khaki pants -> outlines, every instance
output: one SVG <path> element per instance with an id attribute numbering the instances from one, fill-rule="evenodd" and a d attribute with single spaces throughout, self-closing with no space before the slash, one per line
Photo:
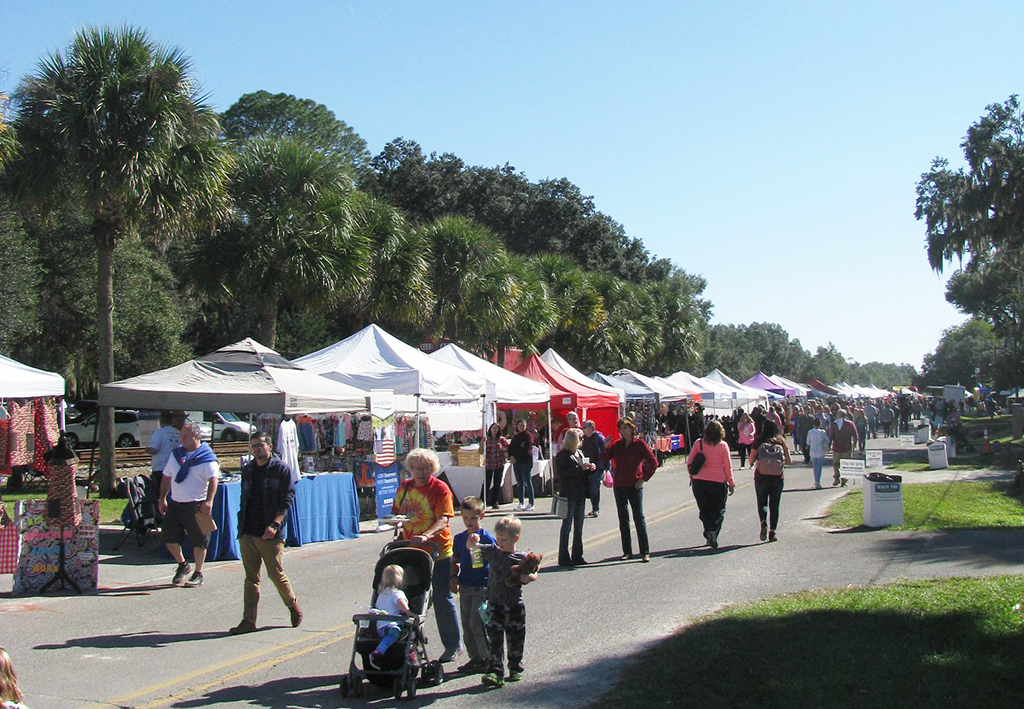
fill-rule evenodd
<path id="1" fill-rule="evenodd" d="M 840 464 L 842 459 L 848 459 L 852 458 L 852 450 L 850 451 L 843 451 L 841 452 L 837 451 L 833 453 L 833 463 L 834 481 L 840 481 Z"/>
<path id="2" fill-rule="evenodd" d="M 269 579 L 273 582 L 286 606 L 290 609 L 296 604 L 297 600 L 289 581 L 283 570 L 282 564 L 284 545 L 284 540 L 280 539 L 265 540 L 259 537 L 242 534 L 239 540 L 243 567 L 245 572 L 243 620 L 251 622 L 255 624 L 260 593 L 261 564 L 266 566 Z"/>

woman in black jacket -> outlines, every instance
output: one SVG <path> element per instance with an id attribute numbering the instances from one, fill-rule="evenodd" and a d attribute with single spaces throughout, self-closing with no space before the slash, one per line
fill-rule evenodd
<path id="1" fill-rule="evenodd" d="M 581 429 L 571 428 L 565 432 L 561 449 L 554 459 L 556 488 L 559 494 L 568 499 L 568 513 L 562 524 L 560 534 L 558 563 L 560 568 L 569 568 L 586 564 L 583 555 L 582 530 L 585 514 L 585 506 L 588 490 L 588 478 L 596 469 L 596 465 L 589 461 L 585 463 L 580 449 L 582 434 Z M 572 552 L 570 556 L 568 545 L 569 533 L 574 528 Z"/>

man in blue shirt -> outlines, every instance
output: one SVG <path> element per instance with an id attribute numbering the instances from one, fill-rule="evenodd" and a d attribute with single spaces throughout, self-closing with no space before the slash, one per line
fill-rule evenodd
<path id="1" fill-rule="evenodd" d="M 586 420 L 583 425 L 583 439 L 581 443 L 582 454 L 592 463 L 596 465 L 596 472 L 588 477 L 588 496 L 591 500 L 592 510 L 587 516 L 594 518 L 599 517 L 600 497 L 600 491 L 605 472 L 610 464 L 603 461 L 603 455 L 606 445 L 606 440 L 603 434 L 597 431 L 593 420 Z"/>

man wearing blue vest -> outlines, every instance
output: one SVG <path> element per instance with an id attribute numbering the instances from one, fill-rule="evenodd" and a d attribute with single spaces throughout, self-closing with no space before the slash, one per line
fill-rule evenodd
<path id="1" fill-rule="evenodd" d="M 219 462 L 209 445 L 201 441 L 199 424 L 190 421 L 181 428 L 181 445 L 173 450 L 163 471 L 158 508 L 163 517 L 162 539 L 178 566 L 172 582 L 176 586 L 199 587 L 203 582 L 202 569 L 210 536 L 203 531 L 197 519 L 198 515 L 210 516 L 218 484 Z M 192 570 L 184 558 L 181 548 L 181 543 L 186 533 L 193 548 L 196 571 L 189 576 Z"/>

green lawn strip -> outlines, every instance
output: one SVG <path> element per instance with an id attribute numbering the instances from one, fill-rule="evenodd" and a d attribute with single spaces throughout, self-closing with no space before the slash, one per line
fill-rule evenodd
<path id="1" fill-rule="evenodd" d="M 126 498 L 99 498 L 100 504 L 100 523 L 120 523 L 120 516 L 127 502 Z M 15 492 L 3 491 L 3 502 L 9 514 L 13 517 L 14 507 L 14 502 L 18 500 L 33 499 L 45 499 L 47 495 L 47 490 L 43 488 L 36 490 Z M 94 496 L 89 499 L 96 499 Z"/>
<path id="2" fill-rule="evenodd" d="M 1010 493 L 1010 481 L 979 481 L 975 482 L 959 482 L 906 484 L 902 486 L 904 509 L 904 526 L 889 529 L 908 530 L 923 530 L 1016 527 L 1021 527 L 1023 510 L 1020 501 Z M 863 494 L 861 490 L 854 490 L 835 502 L 823 522 L 825 526 L 835 528 L 850 528 L 860 526 L 863 521 Z"/>
<path id="3" fill-rule="evenodd" d="M 1024 575 L 901 582 L 889 586 L 803 592 L 729 608 L 699 621 L 636 657 L 615 687 L 592 706 L 602 709 L 625 709 L 658 706 L 682 706 L 707 709 L 770 707 L 1018 707 L 1024 694 L 1024 674 L 1019 667 L 1024 654 L 1024 614 L 1013 606 L 1024 601 Z"/>
<path id="4" fill-rule="evenodd" d="M 1002 469 L 1002 462 L 1000 457 L 990 453 L 971 457 L 955 458 L 948 461 L 948 468 L 955 470 L 969 470 L 995 468 Z M 905 460 L 885 465 L 887 467 L 898 471 L 911 472 L 921 472 L 931 470 L 926 458 L 919 461 L 915 459 Z"/>

